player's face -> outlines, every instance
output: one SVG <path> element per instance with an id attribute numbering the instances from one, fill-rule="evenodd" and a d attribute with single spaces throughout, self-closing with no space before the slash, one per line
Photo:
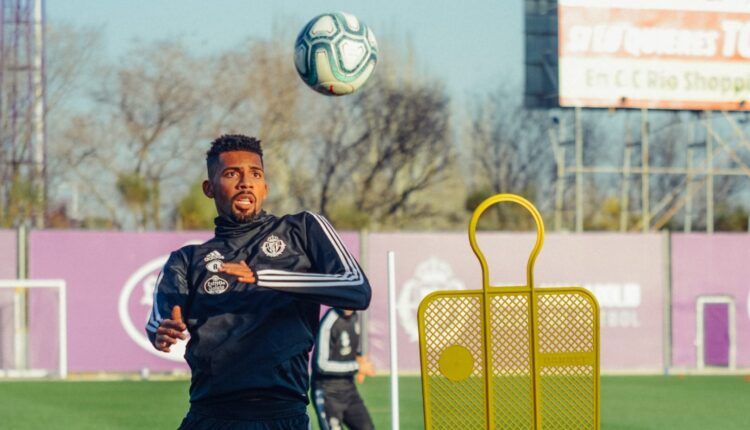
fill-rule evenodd
<path id="1" fill-rule="evenodd" d="M 206 196 L 214 199 L 217 210 L 219 214 L 233 219 L 237 222 L 248 222 L 261 211 L 262 204 L 268 194 L 268 187 L 265 180 L 265 175 L 260 155 L 247 151 L 229 151 L 220 154 L 218 166 L 214 171 L 211 178 L 203 182 L 203 190 Z"/>

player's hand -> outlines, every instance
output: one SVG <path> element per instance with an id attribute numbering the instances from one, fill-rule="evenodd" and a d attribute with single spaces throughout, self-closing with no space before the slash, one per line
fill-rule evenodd
<path id="1" fill-rule="evenodd" d="M 357 356 L 356 359 L 358 363 L 359 367 L 356 377 L 357 383 L 363 383 L 366 377 L 370 377 L 375 375 L 375 371 L 373 363 L 369 360 L 367 356 Z"/>
<path id="2" fill-rule="evenodd" d="M 219 272 L 228 274 L 233 275 L 238 277 L 238 281 L 245 283 L 255 283 L 256 279 L 255 274 L 245 261 L 240 261 L 239 263 L 235 263 L 227 262 L 223 263 L 219 269 Z"/>
<path id="3" fill-rule="evenodd" d="M 170 319 L 166 319 L 162 321 L 157 329 L 154 345 L 157 350 L 167 353 L 170 352 L 171 345 L 177 343 L 178 339 L 186 340 L 186 334 L 184 333 L 187 328 L 182 319 L 181 310 L 180 306 L 174 306 L 172 310 L 172 314 Z"/>

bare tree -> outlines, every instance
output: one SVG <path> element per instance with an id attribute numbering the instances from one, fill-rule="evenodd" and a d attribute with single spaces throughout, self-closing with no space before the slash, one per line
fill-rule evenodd
<path id="1" fill-rule="evenodd" d="M 522 107 L 519 100 L 507 90 L 501 88 L 478 99 L 470 114 L 470 126 L 468 134 L 469 158 L 469 165 L 474 190 L 467 201 L 466 209 L 471 210 L 484 198 L 497 193 L 511 193 L 522 194 L 531 200 L 535 200 L 546 190 L 553 186 L 553 160 L 547 135 L 547 129 L 551 123 L 545 111 L 529 110 Z M 528 217 L 520 218 L 503 206 L 495 210 L 496 220 L 492 226 L 502 225 L 513 228 L 527 228 L 529 223 L 523 221 Z M 501 222 L 509 217 L 513 218 L 513 222 Z"/>
<path id="2" fill-rule="evenodd" d="M 277 30 L 275 37 L 269 40 L 259 39 L 250 40 L 235 49 L 227 50 L 208 60 L 210 83 L 205 90 L 205 99 L 209 102 L 212 115 L 207 130 L 210 138 L 227 133 L 242 133 L 259 137 L 263 142 L 267 169 L 271 174 L 272 187 L 268 202 L 269 207 L 288 212 L 293 204 L 288 198 L 290 185 L 289 154 L 292 143 L 299 135 L 298 123 L 300 90 L 305 91 L 292 63 L 293 53 L 291 44 L 282 42 L 287 40 Z"/>
<path id="3" fill-rule="evenodd" d="M 94 29 L 61 25 L 46 27 L 45 48 L 45 94 L 46 150 L 45 183 L 48 211 L 54 209 L 54 200 L 59 197 L 60 184 L 66 182 L 63 171 L 67 168 L 69 158 L 78 158 L 68 153 L 70 149 L 60 145 L 59 136 L 69 124 L 79 98 L 74 95 L 86 85 L 89 70 L 95 62 L 100 40 L 99 32 Z M 27 162 L 30 158 L 28 145 L 21 143 L 30 141 L 31 117 L 10 112 L 11 98 L 16 97 L 16 110 L 19 105 L 17 98 L 22 96 L 18 90 L 20 71 L 13 68 L 13 56 L 6 56 L 7 61 L 1 62 L 6 69 L 1 94 L 7 95 L 2 102 L 0 132 L 3 142 L 0 147 L 0 176 L 3 180 L 0 189 L 0 225 L 17 225 L 31 215 L 33 205 L 40 201 L 38 193 L 28 176 L 32 170 Z M 14 135 L 20 138 L 11 143 L 3 138 Z M 7 53 L 8 46 L 3 46 L 3 56 Z"/>
<path id="4" fill-rule="evenodd" d="M 178 42 L 160 42 L 149 46 L 136 46 L 126 55 L 127 60 L 108 68 L 102 73 L 101 86 L 94 94 L 91 112 L 78 118 L 66 135 L 88 159 L 85 163 L 69 166 L 76 169 L 79 183 L 87 194 L 104 194 L 109 201 L 109 212 L 118 219 L 117 224 L 127 225 L 127 213 L 132 213 L 136 227 L 142 229 L 151 227 L 160 229 L 165 219 L 161 209 L 168 201 L 175 202 L 173 193 L 163 197 L 162 190 L 166 187 L 171 190 L 185 188 L 185 174 L 198 169 L 195 160 L 201 156 L 194 151 L 202 108 L 200 63 Z M 123 210 L 111 202 L 123 202 L 131 211 Z"/>
<path id="5" fill-rule="evenodd" d="M 455 154 L 450 127 L 449 101 L 442 88 L 432 83 L 400 82 L 387 78 L 387 72 L 372 77 L 366 88 L 347 99 L 320 99 L 316 104 L 322 108 L 319 116 L 310 120 L 314 125 L 307 134 L 309 140 L 302 145 L 308 149 L 297 156 L 293 189 L 300 205 L 314 208 L 345 227 L 382 227 L 412 223 L 424 216 L 444 214 L 445 205 L 425 197 L 447 178 Z"/>

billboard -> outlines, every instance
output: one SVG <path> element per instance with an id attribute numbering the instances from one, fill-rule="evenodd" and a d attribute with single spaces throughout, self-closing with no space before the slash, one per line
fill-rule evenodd
<path id="1" fill-rule="evenodd" d="M 647 108 L 697 110 L 750 110 L 750 0 L 616 0 L 605 2 L 598 0 L 558 0 L 559 101 L 561 106 Z"/>
<path id="2" fill-rule="evenodd" d="M 634 371 L 656 373 L 664 370 L 665 279 L 664 236 L 657 234 L 628 235 L 587 233 L 574 235 L 553 233 L 548 235 L 535 267 L 535 278 L 538 285 L 570 286 L 579 285 L 591 290 L 599 301 L 601 313 L 601 365 L 603 371 Z M 480 265 L 470 248 L 466 235 L 461 233 L 373 233 L 368 238 L 368 276 L 373 286 L 373 295 L 369 316 L 369 351 L 377 369 L 388 370 L 390 349 L 388 336 L 386 255 L 388 251 L 395 251 L 396 298 L 399 368 L 405 372 L 418 372 L 420 368 L 416 317 L 418 304 L 429 293 L 438 290 L 474 290 L 482 287 Z M 486 257 L 490 268 L 490 284 L 495 285 L 517 285 L 525 283 L 525 265 L 535 239 L 534 234 L 518 233 L 482 233 L 478 235 L 479 245 Z"/>

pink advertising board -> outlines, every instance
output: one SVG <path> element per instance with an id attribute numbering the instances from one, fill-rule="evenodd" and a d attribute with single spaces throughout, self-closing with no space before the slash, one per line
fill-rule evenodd
<path id="1" fill-rule="evenodd" d="M 733 233 L 717 233 L 712 235 L 700 234 L 673 234 L 672 242 L 672 365 L 678 368 L 695 368 L 698 364 L 698 345 L 708 338 L 699 339 L 698 307 L 700 298 L 724 300 L 730 304 L 734 313 L 736 367 L 750 367 L 750 235 Z M 727 337 L 727 332 L 717 335 L 721 337 Z M 707 331 L 703 334 L 710 337 L 711 333 Z"/>
<path id="2" fill-rule="evenodd" d="M 30 276 L 37 278 L 62 278 L 68 283 L 68 330 L 69 372 L 130 372 L 148 368 L 153 371 L 167 371 L 187 368 L 183 358 L 184 344 L 174 348 L 169 355 L 154 350 L 148 342 L 144 329 L 152 303 L 152 292 L 159 272 L 171 251 L 189 243 L 199 243 L 211 238 L 212 232 L 151 232 L 147 233 L 74 231 L 33 231 L 30 237 Z M 359 252 L 357 233 L 341 233 L 342 239 L 356 257 Z"/>
<path id="3" fill-rule="evenodd" d="M 162 354 L 150 347 L 144 329 L 153 299 L 152 294 L 157 276 L 170 252 L 188 243 L 205 241 L 212 235 L 207 232 L 172 233 L 139 233 L 84 231 L 49 231 L 32 231 L 29 244 L 30 276 L 34 278 L 58 278 L 66 281 L 67 287 L 68 364 L 70 372 L 89 372 L 110 371 L 114 372 L 137 371 L 143 368 L 159 371 L 187 368 L 182 358 L 183 348 L 174 348 L 171 354 Z"/>
<path id="4" fill-rule="evenodd" d="M 658 234 L 635 235 L 586 233 L 582 234 L 548 234 L 535 267 L 536 285 L 582 286 L 594 292 L 601 307 L 601 365 L 603 371 L 662 372 L 664 367 L 664 338 L 663 334 L 665 277 L 664 246 L 665 237 Z M 419 356 L 416 316 L 418 304 L 425 295 L 436 290 L 481 289 L 481 271 L 479 263 L 470 248 L 467 235 L 460 233 L 378 233 L 368 237 L 368 275 L 373 285 L 373 299 L 369 313 L 370 351 L 377 368 L 388 369 L 389 359 L 387 312 L 387 251 L 395 251 L 399 368 L 405 372 L 419 372 Z M 491 285 L 525 285 L 525 266 L 536 236 L 529 233 L 480 233 L 478 242 L 488 261 Z"/>
<path id="5" fill-rule="evenodd" d="M 30 276 L 37 278 L 61 278 L 66 280 L 68 287 L 68 329 L 69 371 L 74 372 L 108 371 L 119 372 L 136 371 L 143 368 L 159 371 L 186 369 L 182 356 L 185 347 L 177 347 L 168 355 L 157 352 L 150 347 L 143 328 L 152 304 L 152 292 L 159 271 L 171 251 L 187 243 L 204 241 L 211 237 L 211 232 L 170 232 L 140 233 L 61 231 L 41 231 L 30 234 Z M 353 233 L 344 233 L 341 238 L 353 253 L 358 254 L 358 236 Z"/>
<path id="6" fill-rule="evenodd" d="M 14 302 L 13 295 L 13 290 L 0 290 L 0 367 L 12 367 L 14 363 L 13 337 L 14 316 L 12 311 Z M 15 279 L 17 274 L 17 253 L 16 231 L 1 229 L 0 232 L 0 279 Z"/>

